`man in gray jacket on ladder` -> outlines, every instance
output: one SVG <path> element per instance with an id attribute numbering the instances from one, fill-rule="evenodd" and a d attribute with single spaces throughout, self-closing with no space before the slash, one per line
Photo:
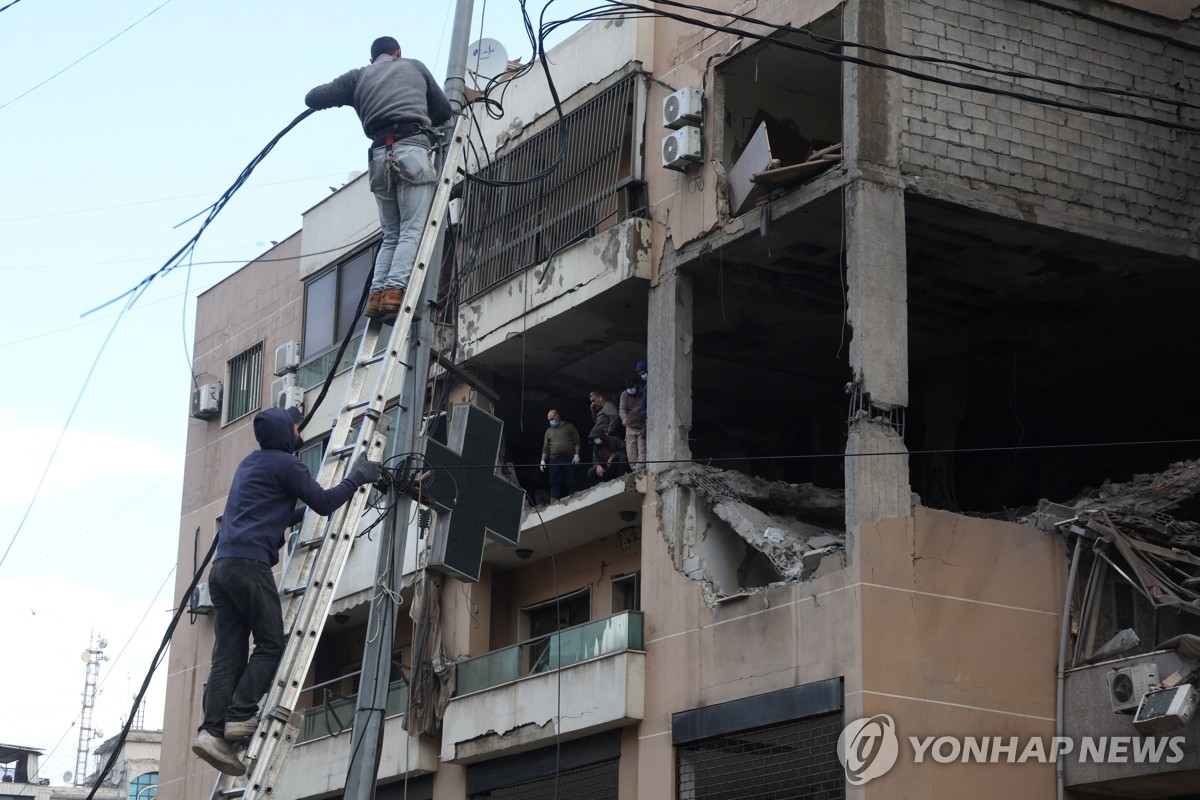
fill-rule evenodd
<path id="1" fill-rule="evenodd" d="M 368 317 L 388 319 L 400 310 L 434 189 L 437 175 L 432 147 L 439 137 L 434 127 L 444 124 L 452 115 L 450 104 L 424 64 L 417 60 L 401 58 L 400 44 L 392 37 L 381 37 L 372 42 L 370 65 L 352 70 L 329 83 L 311 89 L 305 97 L 306 105 L 314 110 L 349 105 L 355 108 L 365 133 L 372 141 L 369 157 L 369 185 L 377 200 L 383 239 L 376 259 L 370 295 L 365 313 Z"/>

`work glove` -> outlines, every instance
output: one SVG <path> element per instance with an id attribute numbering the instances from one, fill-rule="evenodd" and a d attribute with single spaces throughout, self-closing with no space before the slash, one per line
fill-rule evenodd
<path id="1" fill-rule="evenodd" d="M 379 462 L 375 462 L 368 459 L 366 455 L 362 455 L 355 464 L 351 472 L 351 477 L 357 479 L 359 485 L 373 484 L 377 482 L 381 476 L 382 466 Z"/>
<path id="2" fill-rule="evenodd" d="M 574 465 L 578 465 L 580 462 L 580 458 L 579 454 L 575 454 L 573 457 L 572 462 Z"/>
<path id="3" fill-rule="evenodd" d="M 545 472 L 546 470 L 547 464 L 546 466 L 546 461 L 544 459 L 540 461 L 540 465 L 539 467 L 540 471 Z"/>

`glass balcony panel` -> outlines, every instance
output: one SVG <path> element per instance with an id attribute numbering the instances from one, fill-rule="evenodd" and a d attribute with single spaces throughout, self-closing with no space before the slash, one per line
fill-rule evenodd
<path id="1" fill-rule="evenodd" d="M 458 664 L 456 695 L 462 695 L 510 682 L 525 674 L 536 674 L 557 669 L 590 659 L 631 649 L 643 650 L 643 617 L 641 612 L 630 611 L 574 627 L 525 643 L 464 661 Z"/>
<path id="2" fill-rule="evenodd" d="M 357 694 L 330 701 L 327 705 L 323 703 L 303 711 L 299 735 L 297 739 L 298 744 L 325 736 L 334 735 L 351 730 L 357 701 Z M 393 717 L 406 711 L 408 696 L 408 685 L 403 679 L 390 682 L 387 699 L 385 717 Z"/>

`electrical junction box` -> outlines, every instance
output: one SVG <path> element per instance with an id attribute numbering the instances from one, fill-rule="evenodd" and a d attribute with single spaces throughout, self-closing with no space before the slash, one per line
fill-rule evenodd
<path id="1" fill-rule="evenodd" d="M 296 372 L 300 363 L 300 342 L 293 340 L 285 343 L 275 349 L 275 358 L 274 375 L 280 377 L 286 374 Z"/>
<path id="2" fill-rule="evenodd" d="M 701 160 L 700 130 L 692 125 L 673 132 L 662 139 L 662 167 L 680 171 L 686 171 Z"/>
<path id="3" fill-rule="evenodd" d="M 196 615 L 207 615 L 212 613 L 213 607 L 207 583 L 200 583 L 193 589 L 189 603 L 189 613 Z"/>
<path id="4" fill-rule="evenodd" d="M 203 420 L 210 420 L 219 416 L 221 400 L 221 385 L 214 383 L 201 385 L 192 391 L 190 416 Z"/>
<path id="5" fill-rule="evenodd" d="M 1142 699 L 1151 688 L 1159 682 L 1156 664 L 1144 662 L 1117 669 L 1108 674 L 1109 699 L 1114 713 L 1131 713 L 1136 711 Z"/>
<path id="6" fill-rule="evenodd" d="M 678 129 L 685 126 L 702 124 L 702 102 L 703 96 L 700 90 L 694 87 L 686 87 L 670 94 L 663 100 L 663 126 L 672 129 Z"/>
<path id="7" fill-rule="evenodd" d="M 1165 733 L 1189 726 L 1193 718 L 1200 695 L 1192 684 L 1183 684 L 1169 688 L 1152 691 L 1145 694 L 1139 705 L 1132 724 L 1140 733 L 1147 734 Z"/>

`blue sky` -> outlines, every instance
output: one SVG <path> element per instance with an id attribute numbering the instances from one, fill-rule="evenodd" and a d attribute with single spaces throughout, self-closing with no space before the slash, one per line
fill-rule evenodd
<path id="1" fill-rule="evenodd" d="M 157 280 L 114 330 L 119 304 L 84 318 L 80 314 L 126 291 L 155 270 L 196 231 L 196 222 L 174 227 L 214 202 L 250 159 L 300 111 L 307 90 L 367 61 L 369 42 L 378 35 L 396 35 L 405 51 L 444 78 L 452 9 L 450 2 L 381 4 L 348 0 L 335 4 L 295 0 L 127 0 L 112 5 L 72 0 L 23 0 L 0 14 L 0 362 L 0 441 L 7 452 L 0 475 L 0 553 L 22 528 L 0 572 L 0 603 L 8 655 L 1 661 L 0 741 L 46 749 L 42 776 L 58 781 L 75 766 L 76 727 L 85 674 L 80 656 L 94 630 L 109 640 L 93 725 L 115 735 L 170 617 L 190 381 L 189 364 L 196 295 L 298 229 L 302 213 L 365 166 L 366 143 L 351 109 L 326 110 L 304 121 L 278 145 L 202 238 L 190 276 L 183 268 Z M 492 0 L 485 11 L 477 0 L 472 33 L 502 40 L 511 56 L 530 60 L 516 0 Z M 165 666 L 153 687 L 147 727 L 160 727 Z M 30 502 L 77 397 L 78 407 L 32 507 Z M 552 6 L 558 17 L 594 4 L 569 0 Z M 99 46 L 97 52 L 21 98 L 23 93 Z M 112 335 L 83 393 L 84 382 L 109 331 Z M 528 3 L 535 16 L 544 3 Z"/>

